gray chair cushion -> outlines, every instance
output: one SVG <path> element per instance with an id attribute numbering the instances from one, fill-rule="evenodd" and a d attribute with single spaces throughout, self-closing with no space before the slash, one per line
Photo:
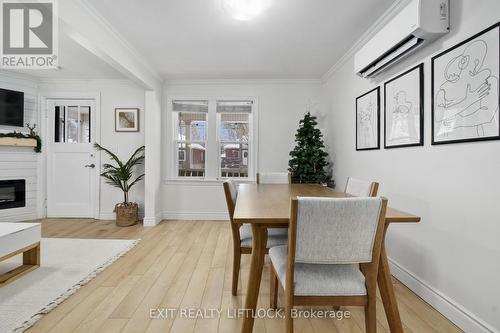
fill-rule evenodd
<path id="1" fill-rule="evenodd" d="M 372 183 L 367 181 L 361 180 L 354 178 L 349 177 L 347 181 L 345 192 L 352 195 L 360 197 L 363 197 L 370 196 L 371 186 L 372 188 Z"/>
<path id="2" fill-rule="evenodd" d="M 367 294 L 365 283 L 365 279 L 357 264 L 313 264 L 295 263 L 294 290 L 294 295 L 299 296 L 358 296 Z M 288 246 L 282 246 L 272 247 L 269 251 L 269 255 L 273 266 L 278 276 L 280 282 L 284 287 L 286 282 L 287 258 Z"/>
<path id="3" fill-rule="evenodd" d="M 288 243 L 288 229 L 284 228 L 268 228 L 268 237 L 267 244 L 266 248 L 270 248 L 276 246 L 283 245 Z M 252 248 L 252 230 L 250 224 L 243 224 L 240 228 L 240 233 L 241 247 L 245 247 Z"/>
<path id="4" fill-rule="evenodd" d="M 381 198 L 354 198 L 298 197 L 297 227 L 295 261 L 303 263 L 328 264 L 349 264 L 367 262 L 371 262 L 374 240 L 378 224 L 382 202 Z"/>
<path id="5" fill-rule="evenodd" d="M 229 179 L 225 181 L 229 186 L 230 193 L 232 201 L 234 206 L 236 205 L 236 203 L 238 192 L 238 188 L 234 181 L 231 179 Z"/>
<path id="6" fill-rule="evenodd" d="M 262 184 L 288 184 L 289 182 L 289 176 L 288 172 L 272 172 L 268 173 L 259 173 L 259 183 Z"/>

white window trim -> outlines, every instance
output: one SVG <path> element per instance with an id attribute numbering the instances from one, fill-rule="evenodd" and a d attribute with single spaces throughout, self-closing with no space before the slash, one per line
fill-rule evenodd
<path id="1" fill-rule="evenodd" d="M 220 100 L 235 101 L 248 100 L 253 102 L 252 112 L 250 116 L 250 126 L 249 151 L 250 163 L 248 166 L 248 178 L 233 178 L 241 183 L 250 182 L 255 182 L 256 173 L 258 164 L 258 127 L 259 122 L 258 111 L 259 110 L 258 99 L 256 96 L 232 96 L 230 97 L 217 95 L 213 96 L 196 96 L 176 95 L 166 97 L 166 114 L 164 126 L 167 130 L 165 139 L 166 145 L 164 176 L 164 183 L 167 184 L 222 183 L 227 178 L 223 177 L 216 177 L 220 170 L 219 161 L 214 158 L 207 159 L 211 151 L 218 151 L 218 147 L 219 143 L 217 131 L 217 124 L 216 101 Z M 174 147 L 175 140 L 174 136 L 176 132 L 176 124 L 174 120 L 174 112 L 172 106 L 174 100 L 209 100 L 209 111 L 207 115 L 207 144 L 205 156 L 205 177 L 179 177 L 177 173 L 178 155 L 177 151 Z M 217 164 L 209 167 L 208 163 Z M 210 136 L 216 140 L 209 140 Z"/>

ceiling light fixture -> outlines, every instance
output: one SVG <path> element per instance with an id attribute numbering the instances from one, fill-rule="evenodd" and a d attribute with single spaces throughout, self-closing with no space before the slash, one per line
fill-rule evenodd
<path id="1" fill-rule="evenodd" d="M 270 0 L 222 0 L 222 8 L 231 15 L 234 19 L 239 20 L 245 21 L 250 20 L 256 17 L 269 7 L 270 3 Z"/>

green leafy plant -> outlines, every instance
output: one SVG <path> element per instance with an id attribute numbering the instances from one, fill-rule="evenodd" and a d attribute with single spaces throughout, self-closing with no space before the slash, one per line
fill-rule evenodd
<path id="1" fill-rule="evenodd" d="M 334 183 L 328 169 L 330 165 L 327 159 L 328 155 L 325 149 L 321 131 L 317 127 L 316 117 L 307 112 L 304 117 L 299 123 L 299 127 L 295 136 L 296 147 L 290 152 L 289 169 L 293 183 L 307 183 L 326 184 L 333 187 Z"/>
<path id="2" fill-rule="evenodd" d="M 96 143 L 95 142 L 94 147 L 97 151 L 104 151 L 117 165 L 107 164 L 109 163 L 103 164 L 103 169 L 101 176 L 106 179 L 106 183 L 115 187 L 119 188 L 123 191 L 124 199 L 123 204 L 129 204 L 128 195 L 131 188 L 138 182 L 144 178 L 145 174 L 138 175 L 132 182 L 134 168 L 144 162 L 145 154 L 144 156 L 145 146 L 142 146 L 137 149 L 126 162 L 122 162 L 116 155 L 109 150 Z"/>

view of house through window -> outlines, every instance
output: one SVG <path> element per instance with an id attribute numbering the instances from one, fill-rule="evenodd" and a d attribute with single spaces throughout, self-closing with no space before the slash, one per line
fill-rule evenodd
<path id="1" fill-rule="evenodd" d="M 178 154 L 178 177 L 205 177 L 205 164 L 207 132 L 207 123 L 208 101 L 174 101 L 172 110 L 176 111 L 177 121 L 177 138 L 176 147 Z"/>
<path id="2" fill-rule="evenodd" d="M 220 173 L 219 177 L 248 177 L 249 147 L 249 117 L 252 107 L 252 103 L 248 101 L 217 101 L 217 111 L 219 119 L 219 129 Z"/>
<path id="3" fill-rule="evenodd" d="M 177 159 L 177 177 L 184 177 L 223 178 L 232 177 L 245 178 L 249 176 L 251 133 L 251 118 L 253 101 L 215 100 L 174 100 L 172 102 L 173 118 L 176 125 L 175 155 Z M 211 123 L 209 119 L 215 119 Z"/>

